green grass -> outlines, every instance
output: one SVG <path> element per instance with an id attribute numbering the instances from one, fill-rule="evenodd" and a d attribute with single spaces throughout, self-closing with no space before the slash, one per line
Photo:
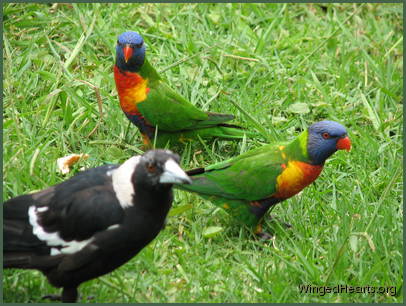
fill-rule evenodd
<path id="1" fill-rule="evenodd" d="M 66 177 L 56 172 L 56 158 L 72 153 L 88 153 L 91 158 L 75 166 L 72 175 L 81 167 L 94 167 L 107 162 L 120 162 L 141 151 L 140 133 L 128 124 L 119 107 L 112 74 L 116 36 L 125 30 L 137 30 L 143 35 L 148 47 L 148 57 L 174 87 L 202 109 L 236 114 L 236 122 L 253 129 L 261 127 L 268 140 L 291 139 L 311 123 L 323 119 L 335 120 L 346 126 L 353 143 L 351 154 L 339 151 L 328 161 L 320 178 L 301 194 L 278 205 L 271 213 L 294 227 L 286 231 L 277 221 L 268 221 L 264 227 L 275 234 L 274 241 L 262 242 L 255 240 L 247 229 L 237 224 L 222 210 L 195 195 L 177 191 L 173 210 L 166 229 L 136 257 L 113 273 L 85 283 L 80 288 L 82 296 L 94 296 L 93 302 L 403 302 L 403 215 L 402 160 L 403 41 L 403 4 L 330 4 L 322 6 L 317 4 L 82 4 L 52 6 L 27 4 L 4 4 L 3 93 L 3 200 L 63 181 Z M 3 302 L 38 302 L 45 293 L 58 293 L 39 272 L 5 269 L 3 280 Z M 208 165 L 261 145 L 266 140 L 248 139 L 239 143 L 216 141 L 179 150 L 185 168 Z M 298 285 L 396 286 L 398 294 L 300 294 Z M 101 123 L 94 89 L 78 80 L 85 80 L 98 87 L 103 101 L 104 114 Z M 206 238 L 204 232 L 212 226 L 221 227 L 213 237 Z M 199 52 L 203 53 L 176 65 L 172 64 Z M 255 120 L 250 119 L 231 102 L 236 103 Z M 237 59 L 236 55 L 256 60 Z"/>

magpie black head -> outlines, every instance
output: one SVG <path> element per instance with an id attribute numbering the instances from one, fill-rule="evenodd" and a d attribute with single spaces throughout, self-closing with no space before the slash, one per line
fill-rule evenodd
<path id="1" fill-rule="evenodd" d="M 166 185 L 170 186 L 173 184 L 190 184 L 191 180 L 179 165 L 179 156 L 171 151 L 167 150 L 150 150 L 142 155 L 138 163 L 133 176 L 133 183 L 136 185 L 140 184 L 155 187 Z"/>

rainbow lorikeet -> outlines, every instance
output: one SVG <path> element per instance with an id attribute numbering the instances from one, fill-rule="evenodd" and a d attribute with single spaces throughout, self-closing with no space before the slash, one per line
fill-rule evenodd
<path id="1" fill-rule="evenodd" d="M 235 125 L 226 124 L 225 122 L 235 119 L 233 115 L 208 112 L 200 110 L 179 94 L 171 89 L 147 60 L 145 46 L 142 36 L 135 32 L 128 31 L 123 33 L 118 37 L 116 49 L 116 62 L 114 68 L 114 75 L 121 107 L 128 119 L 138 127 L 144 139 L 144 143 L 150 145 L 154 139 L 157 127 L 156 147 L 163 147 L 169 142 L 173 143 L 182 142 L 199 138 L 209 138 L 216 137 L 230 139 L 239 139 L 246 135 L 252 134 Z"/>
<path id="2" fill-rule="evenodd" d="M 193 184 L 178 186 L 177 187 L 184 190 L 198 193 L 202 197 L 227 210 L 240 221 L 251 227 L 255 228 L 255 233 L 261 236 L 269 234 L 262 233 L 261 220 L 270 207 L 297 194 L 316 179 L 322 171 L 325 160 L 338 150 L 344 149 L 350 151 L 351 143 L 345 128 L 337 122 L 331 121 L 321 121 L 313 124 L 290 143 L 279 143 L 269 144 L 249 151 L 241 155 L 207 167 L 186 171 L 192 179 Z"/>

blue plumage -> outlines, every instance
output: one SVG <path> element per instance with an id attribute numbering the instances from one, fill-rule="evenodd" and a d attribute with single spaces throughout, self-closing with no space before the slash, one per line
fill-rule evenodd
<path id="1" fill-rule="evenodd" d="M 119 69 L 123 71 L 138 72 L 144 64 L 145 56 L 145 45 L 142 36 L 135 32 L 129 31 L 123 33 L 118 37 L 116 49 L 116 64 Z M 128 62 L 125 62 L 124 57 L 123 49 L 126 45 L 131 48 L 133 52 L 132 56 L 129 58 Z"/>
<path id="2" fill-rule="evenodd" d="M 337 151 L 337 144 L 338 138 L 343 138 L 347 136 L 347 132 L 344 126 L 336 122 L 332 121 L 325 120 L 323 121 L 317 122 L 311 125 L 308 130 L 309 131 L 307 148 L 309 157 L 313 164 L 317 165 L 324 164 L 325 160 Z"/>

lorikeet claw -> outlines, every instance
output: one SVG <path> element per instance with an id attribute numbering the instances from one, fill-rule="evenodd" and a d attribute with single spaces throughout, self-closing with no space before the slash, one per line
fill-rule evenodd
<path id="1" fill-rule="evenodd" d="M 290 224 L 282 221 L 278 218 L 270 215 L 268 219 L 269 220 L 273 220 L 281 225 L 287 229 L 294 227 Z"/>
<path id="2" fill-rule="evenodd" d="M 274 236 L 272 234 L 265 232 L 260 232 L 262 233 L 257 233 L 255 234 L 258 239 L 262 241 L 267 241 L 272 240 Z"/>
<path id="3" fill-rule="evenodd" d="M 268 241 L 266 240 L 271 240 L 273 237 L 273 235 L 264 231 L 263 232 L 262 223 L 258 223 L 254 231 L 255 236 L 261 240 Z"/>

